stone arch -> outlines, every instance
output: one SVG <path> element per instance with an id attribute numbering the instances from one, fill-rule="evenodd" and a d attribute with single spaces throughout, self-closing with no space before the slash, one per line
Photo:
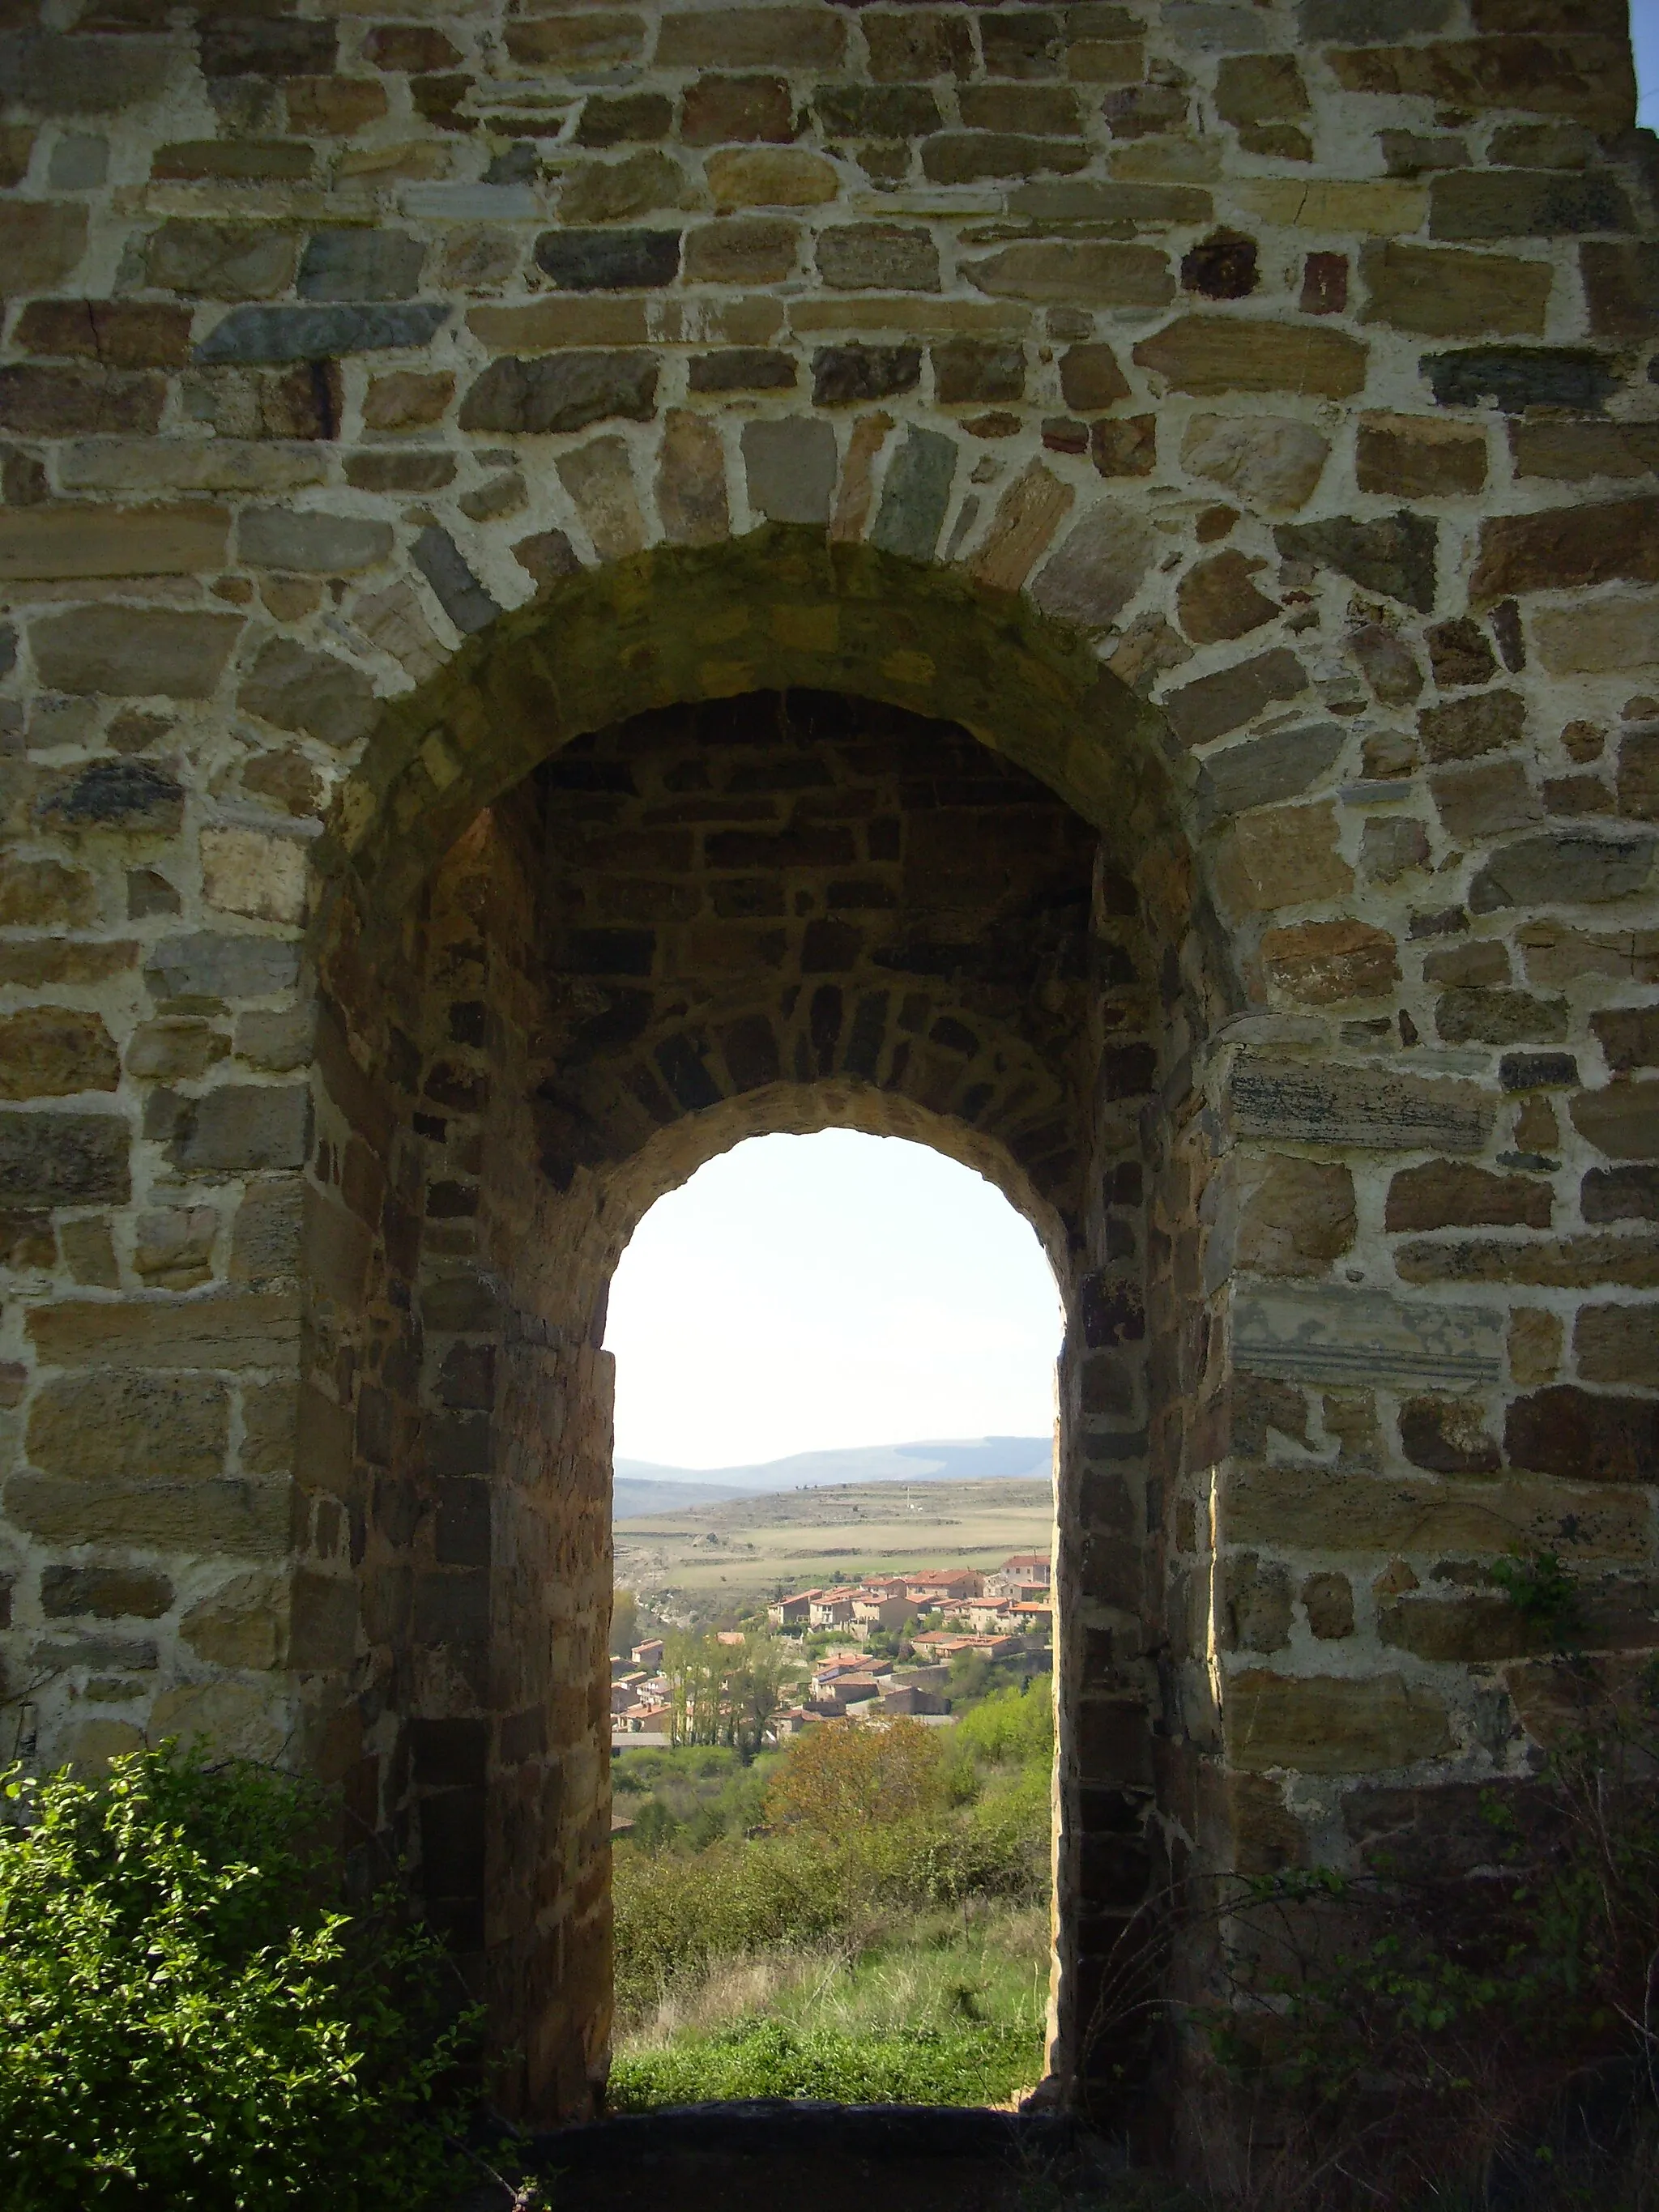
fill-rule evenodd
<path id="1" fill-rule="evenodd" d="M 396 1836 L 490 1996 L 501 2039 L 523 2054 L 509 2100 L 532 2113 L 582 2110 L 603 2075 L 609 2022 L 601 1662 L 608 1593 L 609 1366 L 600 1345 L 610 1272 L 645 1207 L 712 1154 L 759 1130 L 850 1126 L 917 1137 L 986 1172 L 1038 1230 L 1066 1305 L 1059 1454 L 1060 1807 L 1054 2059 L 1076 2069 L 1100 1965 L 1160 1851 L 1153 1819 L 1151 1563 L 1143 1556 L 1149 1441 L 1146 1194 L 1164 1165 L 1151 1102 L 1202 1021 L 1211 931 L 1189 913 L 1194 880 L 1150 713 L 1075 633 L 1016 599 L 902 558 L 776 527 L 720 550 L 668 548 L 563 581 L 473 640 L 430 684 L 390 708 L 339 798 L 320 849 L 313 944 L 323 1000 L 317 1085 L 318 1170 L 308 1193 L 309 1414 L 338 1474 L 299 1514 L 295 1681 L 312 1740 L 343 1742 L 364 1819 Z M 692 812 L 770 811 L 751 857 L 732 876 L 714 831 L 664 847 L 665 795 L 707 760 L 713 793 Z M 595 923 L 641 911 L 635 848 L 656 838 L 647 888 L 683 920 L 651 928 Z M 721 763 L 734 743 L 763 757 L 782 799 L 740 797 Z M 799 811 L 819 793 L 872 827 L 804 836 Z M 722 890 L 759 886 L 776 921 L 719 918 Z"/>

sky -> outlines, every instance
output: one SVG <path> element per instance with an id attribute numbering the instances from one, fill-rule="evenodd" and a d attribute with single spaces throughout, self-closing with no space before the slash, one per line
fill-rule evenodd
<path id="1" fill-rule="evenodd" d="M 1631 15 L 1639 92 L 1638 122 L 1648 128 L 1659 131 L 1659 0 L 1632 0 Z"/>
<path id="2" fill-rule="evenodd" d="M 616 1454 L 698 1470 L 757 1463 L 801 1451 L 987 1435 L 1045 1435 L 1050 1428 L 1061 1314 L 1053 1276 L 1032 1230 L 991 1183 L 925 1146 L 835 1130 L 751 1139 L 711 1162 L 650 1210 L 621 1260 L 611 1286 L 605 1344 L 617 1355 Z"/>

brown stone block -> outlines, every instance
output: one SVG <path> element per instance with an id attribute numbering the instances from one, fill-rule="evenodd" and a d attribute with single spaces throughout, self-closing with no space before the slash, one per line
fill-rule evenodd
<path id="1" fill-rule="evenodd" d="M 35 1309 L 29 1316 L 28 1333 L 44 1366 L 227 1370 L 288 1366 L 298 1346 L 298 1299 L 292 1293 L 247 1293 L 116 1304 L 74 1301 Z"/>
<path id="2" fill-rule="evenodd" d="M 832 163 L 817 155 L 793 149 L 756 149 L 719 151 L 709 156 L 705 168 L 708 189 L 717 213 L 745 207 L 810 207 L 825 204 L 838 197 L 841 179 Z"/>
<path id="3" fill-rule="evenodd" d="M 1659 1389 L 1659 1305 L 1632 1306 L 1600 1304 L 1583 1306 L 1575 1322 L 1573 1343 L 1579 1374 L 1589 1382 Z M 1654 1469 L 1651 1479 L 1659 1480 L 1659 1468 Z"/>
<path id="4" fill-rule="evenodd" d="M 1176 596 L 1182 628 L 1197 644 L 1228 641 L 1248 634 L 1281 612 L 1280 605 L 1258 590 L 1250 577 L 1267 565 L 1262 558 L 1250 559 L 1231 550 L 1196 563 L 1182 578 Z"/>
<path id="5" fill-rule="evenodd" d="M 90 1480 L 126 1475 L 199 1477 L 218 1474 L 222 1465 L 228 1438 L 228 1398 L 223 1384 L 201 1378 L 97 1371 L 51 1381 L 40 1389 L 30 1410 L 26 1444 L 32 1464 L 46 1474 Z"/>
<path id="6" fill-rule="evenodd" d="M 1429 98 L 1449 107 L 1482 111 L 1497 108 L 1576 118 L 1611 131 L 1628 127 L 1633 95 L 1628 44 L 1624 40 L 1516 35 L 1438 41 L 1414 46 L 1361 47 L 1328 51 L 1326 58 L 1340 85 L 1352 93 Z M 1571 226 L 1545 222 L 1545 229 Z"/>
<path id="7" fill-rule="evenodd" d="M 1659 1401 L 1593 1393 L 1569 1385 L 1553 1385 L 1510 1402 L 1504 1434 L 1506 1457 L 1516 1467 L 1572 1480 L 1650 1483 L 1659 1480 Z"/>
<path id="8" fill-rule="evenodd" d="M 1587 242 L 1579 248 L 1580 262 L 1593 334 L 1628 339 L 1649 337 L 1659 330 L 1659 241 L 1647 240 Z"/>
<path id="9" fill-rule="evenodd" d="M 1240 1176 L 1244 1184 L 1235 1256 L 1240 1269 L 1271 1276 L 1318 1277 L 1327 1274 L 1332 1261 L 1352 1247 L 1356 1228 L 1352 1179 L 1346 1166 L 1288 1156 L 1245 1163 Z"/>
<path id="10" fill-rule="evenodd" d="M 1363 388 L 1369 360 L 1365 345 L 1343 333 L 1254 319 L 1194 314 L 1180 318 L 1133 348 L 1134 362 L 1163 375 L 1174 390 L 1200 395 L 1237 392 L 1298 392 L 1344 398 Z"/>
<path id="11" fill-rule="evenodd" d="M 1659 1079 L 1641 1079 L 1617 1082 L 1600 1090 L 1578 1093 L 1569 1108 L 1572 1121 L 1582 1135 L 1611 1158 L 1628 1160 L 1659 1159 Z"/>
<path id="12" fill-rule="evenodd" d="M 1385 1227 L 1390 1233 L 1454 1226 L 1496 1225 L 1548 1229 L 1552 1221 L 1553 1194 L 1549 1182 L 1519 1175 L 1499 1175 L 1466 1162 L 1438 1160 L 1396 1173 L 1390 1182 L 1386 1205 Z"/>
<path id="13" fill-rule="evenodd" d="M 1382 1643 L 1431 1662 L 1465 1664 L 1515 1658 L 1538 1646 L 1538 1632 L 1508 1597 L 1497 1595 L 1450 1598 L 1412 1594 L 1379 1607 L 1378 1626 Z"/>
<path id="14" fill-rule="evenodd" d="M 1415 1243 L 1396 1249 L 1395 1268 L 1401 1279 L 1409 1282 L 1480 1282 L 1541 1287 L 1586 1288 L 1599 1285 L 1641 1288 L 1659 1287 L 1659 1241 L 1643 1237 L 1627 1237 L 1609 1235 L 1559 1237 L 1527 1243 L 1479 1240 L 1449 1243 Z"/>
<path id="15" fill-rule="evenodd" d="M 1644 477 L 1659 471 L 1659 423 L 1585 422 L 1522 419 L 1510 422 L 1509 437 L 1516 476 L 1572 481 L 1604 477 L 1617 479 Z"/>
<path id="16" fill-rule="evenodd" d="M 654 57 L 659 68 L 749 68 L 780 66 L 793 71 L 807 68 L 832 68 L 842 60 L 847 33 L 843 19 L 822 9 L 786 5 L 757 5 L 668 13 L 663 19 Z"/>
<path id="17" fill-rule="evenodd" d="M 1397 239 L 1366 246 L 1361 258 L 1361 273 L 1368 289 L 1361 319 L 1428 336 L 1544 335 L 1553 270 L 1547 261 L 1432 249 Z"/>
<path id="18" fill-rule="evenodd" d="M 1304 1463 L 1244 1468 L 1231 1475 L 1223 1504 L 1226 1542 L 1306 1556 L 1406 1555 L 1431 1559 L 1450 1554 L 1490 1557 L 1518 1543 L 1559 1551 L 1564 1558 L 1646 1559 L 1649 1550 L 1647 1496 L 1639 1487 L 1601 1488 L 1581 1480 L 1461 1478 L 1363 1472 Z"/>
<path id="19" fill-rule="evenodd" d="M 179 368 L 189 360 L 191 315 L 188 308 L 163 304 L 89 300 L 38 300 L 28 302 L 19 319 L 14 343 L 29 354 L 64 359 L 87 359 L 112 368 Z"/>
<path id="20" fill-rule="evenodd" d="M 48 1619 L 92 1617 L 100 1619 L 159 1618 L 173 1604 L 173 1587 L 165 1576 L 125 1566 L 92 1566 L 49 1565 L 41 1571 L 40 1594 L 42 1611 Z"/>
<path id="21" fill-rule="evenodd" d="M 1481 490 L 1486 480 L 1486 433 L 1479 426 L 1396 414 L 1376 414 L 1362 417 L 1356 439 L 1356 480 L 1360 489 L 1413 499 L 1459 495 Z"/>
<path id="22" fill-rule="evenodd" d="M 1182 687 L 1164 698 L 1164 710 L 1177 737 L 1185 746 L 1200 745 L 1242 726 L 1271 704 L 1298 696 L 1310 688 L 1306 672 L 1292 651 L 1280 647 Z"/>
<path id="23" fill-rule="evenodd" d="M 0 1018 L 0 1099 L 10 1101 L 42 1097 L 61 1097 L 89 1091 L 111 1092 L 118 1086 L 119 1066 L 113 1043 L 100 1015 L 62 1007 L 35 1007 Z"/>
<path id="24" fill-rule="evenodd" d="M 1591 586 L 1617 580 L 1659 582 L 1659 497 L 1646 497 L 1584 507 L 1555 507 L 1531 514 L 1489 518 L 1481 526 L 1478 565 L 1470 584 L 1471 599 L 1484 604 L 1514 593 Z"/>
<path id="25" fill-rule="evenodd" d="M 0 427 L 27 434 L 57 437 L 105 433 L 153 434 L 158 429 L 166 397 L 166 379 L 155 373 L 16 364 L 0 369 Z"/>
<path id="26" fill-rule="evenodd" d="M 1215 869 L 1216 888 L 1227 905 L 1237 912 L 1262 911 L 1318 899 L 1343 897 L 1353 889 L 1352 870 L 1337 850 L 1337 817 L 1334 805 L 1322 804 L 1258 809 L 1243 817 L 1233 827 Z"/>
<path id="27" fill-rule="evenodd" d="M 1501 1463 L 1498 1443 L 1484 1431 L 1484 1410 L 1480 1401 L 1425 1395 L 1404 1401 L 1400 1412 L 1401 1445 L 1409 1463 L 1434 1473 L 1466 1475 L 1496 1474 Z"/>
<path id="28" fill-rule="evenodd" d="M 1517 744 L 1524 735 L 1527 704 L 1520 694 L 1509 691 L 1492 691 L 1422 709 L 1416 720 L 1425 755 L 1434 763 L 1468 760 L 1493 750 Z"/>
<path id="29" fill-rule="evenodd" d="M 0 1112 L 0 1203 L 47 1206 L 126 1202 L 131 1195 L 130 1150 L 133 1132 L 125 1119 L 114 1114 Z"/>
<path id="30" fill-rule="evenodd" d="M 1410 1765 L 1443 1755 L 1453 1747 L 1446 1709 L 1439 1698 L 1395 1674 L 1370 1677 L 1287 1676 L 1256 1668 L 1225 1678 L 1221 1717 L 1229 1761 L 1249 1773 L 1280 1768 L 1328 1775 L 1354 1773 Z"/>
<path id="31" fill-rule="evenodd" d="M 988 257 L 963 264 L 971 283 L 991 296 L 1103 306 L 1157 307 L 1175 297 L 1176 283 L 1164 252 L 1150 246 L 1046 242 L 1012 245 Z"/>
<path id="32" fill-rule="evenodd" d="M 1289 999 L 1309 1005 L 1383 995 L 1400 978 L 1396 943 L 1388 932 L 1352 919 L 1304 923 L 1266 932 L 1261 943 L 1263 965 L 1270 981 Z"/>
<path id="33" fill-rule="evenodd" d="M 57 506 L 0 510 L 0 580 L 22 580 L 159 574 L 190 575 L 222 566 L 226 559 L 228 516 L 222 507 L 194 505 L 125 509 L 88 506 Z"/>
<path id="34" fill-rule="evenodd" d="M 78 1480 L 19 1474 L 6 1484 L 4 1500 L 8 1515 L 17 1526 L 47 1542 L 67 1545 L 112 1543 L 203 1557 L 280 1558 L 287 1549 L 289 1534 L 288 1486 L 216 1480 L 183 1483 L 145 1483 L 114 1478 Z"/>

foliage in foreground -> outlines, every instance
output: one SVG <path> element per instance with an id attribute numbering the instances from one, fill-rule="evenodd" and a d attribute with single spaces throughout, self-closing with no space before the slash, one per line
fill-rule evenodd
<path id="1" fill-rule="evenodd" d="M 799 2029 L 773 2021 L 707 2039 L 683 2039 L 660 2050 L 630 2054 L 617 2061 L 611 2075 L 608 2100 L 619 2112 L 702 2101 L 776 2096 L 817 2099 L 848 2103 L 998 2104 L 1036 2079 L 1042 2067 L 1041 2033 L 1021 2023 L 969 2022 L 953 2031 L 925 2027 L 884 2036 L 856 2035 L 824 2028 Z"/>
<path id="2" fill-rule="evenodd" d="M 473 2036 L 475 2016 L 457 2011 L 441 1949 L 385 1896 L 362 1915 L 334 1910 L 338 1869 L 316 1842 L 322 1806 L 317 1794 L 289 1778 L 242 1764 L 211 1767 L 199 1754 L 175 1759 L 169 1747 L 118 1758 L 102 1781 L 5 1779 L 9 1818 L 0 1823 L 0 2199 L 10 2212 L 251 2211 L 326 2202 L 333 2212 L 416 2212 L 444 2179 L 443 2087 Z"/>

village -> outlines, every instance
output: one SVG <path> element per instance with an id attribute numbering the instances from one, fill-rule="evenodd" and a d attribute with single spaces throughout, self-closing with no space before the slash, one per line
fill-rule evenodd
<path id="1" fill-rule="evenodd" d="M 772 1747 L 823 1721 L 910 1717 L 929 1725 L 951 1725 L 953 1670 L 966 1658 L 1017 1665 L 1020 1672 L 1042 1673 L 1052 1664 L 1052 1568 L 1048 1553 L 1012 1554 L 988 1574 L 965 1566 L 878 1573 L 854 1583 L 778 1594 L 750 1626 L 714 1631 L 718 1644 L 738 1650 L 769 1633 L 798 1650 L 790 1653 L 793 1702 L 781 1703 L 766 1724 L 764 1740 Z M 665 1748 L 673 1742 L 672 1692 L 665 1638 L 653 1636 L 612 1660 L 612 1752 Z"/>

